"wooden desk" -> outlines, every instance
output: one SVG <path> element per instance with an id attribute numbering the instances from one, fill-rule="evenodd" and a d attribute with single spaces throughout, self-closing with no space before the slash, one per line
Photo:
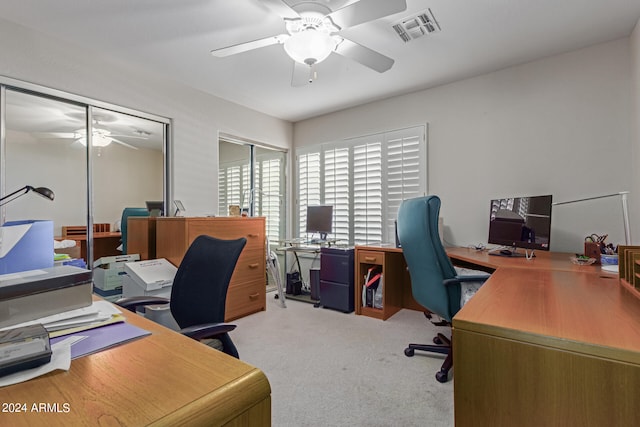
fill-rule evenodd
<path id="1" fill-rule="evenodd" d="M 127 222 L 127 252 L 130 254 L 140 254 L 140 260 L 156 259 L 156 217 L 149 217 L 129 216 Z"/>
<path id="2" fill-rule="evenodd" d="M 122 252 L 117 249 L 120 244 L 121 234 L 120 232 L 93 232 L 93 262 L 101 257 L 122 255 Z M 87 259 L 87 234 L 62 237 L 56 237 L 57 240 L 67 239 L 76 241 L 76 242 L 80 247 L 80 256 L 88 265 L 93 263 Z"/>
<path id="3" fill-rule="evenodd" d="M 178 425 L 201 426 L 270 426 L 271 408 L 270 387 L 266 376 L 258 369 L 134 314 L 126 312 L 127 319 L 130 323 L 151 331 L 152 335 L 99 353 L 73 360 L 69 372 L 57 371 L 24 383 L 2 388 L 2 403 L 24 403 L 29 410 L 25 413 L 9 413 L 0 411 L 0 426 L 67 426 L 71 425 L 102 426 L 173 426 Z M 33 403 L 58 404 L 60 413 L 32 412 Z M 68 412 L 64 412 L 64 406 L 68 406 Z"/>
<path id="4" fill-rule="evenodd" d="M 537 258 L 531 261 L 491 256 L 468 249 L 448 250 L 452 259 L 496 269 L 492 276 L 453 319 L 454 381 L 455 421 L 457 426 L 554 426 L 558 425 L 593 426 L 640 426 L 640 412 L 637 405 L 640 400 L 640 299 L 620 284 L 616 275 L 602 274 L 598 266 L 575 266 L 568 260 L 569 254 L 539 253 Z"/>
<path id="5" fill-rule="evenodd" d="M 600 273 L 601 269 L 599 265 L 582 266 L 573 264 L 570 260 L 570 257 L 576 254 L 544 251 L 535 251 L 535 257 L 529 260 L 523 257 L 510 257 L 490 255 L 488 251 L 478 251 L 474 249 L 464 248 L 447 248 L 446 252 L 456 266 L 468 266 L 472 268 L 494 271 L 498 268 L 507 268 L 567 271 Z"/>
<path id="6" fill-rule="evenodd" d="M 355 264 L 354 269 L 355 273 L 354 288 L 355 314 L 378 318 L 385 321 L 403 308 L 418 310 L 425 310 L 412 298 L 411 283 L 405 260 L 402 253 L 402 249 L 390 246 L 355 246 Z M 383 285 L 382 308 L 362 307 L 362 291 L 368 268 L 375 265 L 380 267 L 383 274 Z"/>

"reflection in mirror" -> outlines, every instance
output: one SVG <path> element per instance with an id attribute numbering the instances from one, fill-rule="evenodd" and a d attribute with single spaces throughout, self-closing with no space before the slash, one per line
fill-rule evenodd
<path id="1" fill-rule="evenodd" d="M 232 142 L 220 139 L 219 144 L 219 215 L 224 216 L 230 215 L 230 207 L 239 206 L 241 211 L 246 210 L 256 216 L 266 216 L 266 230 L 269 241 L 276 247 L 284 238 L 286 227 L 286 213 L 285 194 L 286 185 L 285 174 L 285 166 L 286 152 L 245 142 Z M 250 184 L 252 150 L 255 159 L 254 184 Z"/>
<path id="2" fill-rule="evenodd" d="M 117 229 L 124 207 L 146 208 L 145 201 L 164 200 L 164 125 L 154 121 L 122 113 L 96 108 L 92 108 L 93 128 L 93 142 L 92 159 L 94 223 L 110 223 L 113 229 Z M 98 246 L 96 238 L 93 245 Z"/>
<path id="3" fill-rule="evenodd" d="M 267 238 L 275 245 L 279 245 L 285 236 L 285 190 L 285 163 L 286 153 L 282 151 L 255 146 L 256 169 L 254 193 L 254 203 L 255 215 L 266 217 Z"/>
<path id="4" fill-rule="evenodd" d="M 51 202 L 41 197 L 26 196 L 6 206 L 3 221 L 34 219 L 43 219 L 54 220 L 54 236 L 61 236 L 61 227 L 65 225 L 87 225 L 87 182 L 86 149 L 80 145 L 76 147 L 70 139 L 62 139 L 56 136 L 57 132 L 69 131 L 67 124 L 73 122 L 75 130 L 84 131 L 86 109 L 82 106 L 11 90 L 6 90 L 6 150 L 4 180 L 4 190 L 7 194 L 26 185 L 47 187 L 55 193 L 55 200 Z"/>
<path id="5" fill-rule="evenodd" d="M 26 185 L 48 187 L 56 194 L 53 203 L 40 197 L 25 197 L 4 207 L 3 221 L 27 219 L 51 219 L 54 223 L 54 236 L 63 241 L 72 230 L 79 230 L 74 238 L 81 248 L 72 255 L 87 259 L 86 229 L 88 222 L 87 140 L 91 139 L 92 209 L 94 231 L 108 231 L 111 236 L 100 236 L 94 232 L 92 260 L 102 257 L 121 254 L 119 230 L 122 212 L 125 207 L 145 207 L 145 200 L 164 200 L 165 164 L 165 124 L 123 113 L 72 103 L 24 92 L 6 89 L 6 150 L 3 189 L 5 195 Z M 87 138 L 87 115 L 90 110 L 92 119 L 91 138 Z"/>

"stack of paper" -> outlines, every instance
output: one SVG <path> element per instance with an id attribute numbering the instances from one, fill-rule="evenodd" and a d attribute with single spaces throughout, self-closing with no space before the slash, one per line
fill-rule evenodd
<path id="1" fill-rule="evenodd" d="M 124 318 L 118 308 L 106 301 L 96 301 L 89 306 L 52 315 L 0 329 L 4 330 L 41 323 L 46 328 L 49 333 L 50 337 L 54 337 L 94 328 L 114 323 L 123 322 Z"/>

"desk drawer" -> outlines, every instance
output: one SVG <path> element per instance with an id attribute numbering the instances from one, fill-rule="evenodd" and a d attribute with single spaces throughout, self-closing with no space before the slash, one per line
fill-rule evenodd
<path id="1" fill-rule="evenodd" d="M 383 252 L 367 251 L 358 251 L 358 263 L 367 264 L 372 264 L 381 265 L 383 264 L 384 254 Z"/>
<path id="2" fill-rule="evenodd" d="M 244 249 L 239 258 L 231 279 L 232 283 L 245 282 L 259 280 L 265 280 L 266 268 L 266 263 L 264 254 L 262 250 L 263 249 L 251 250 Z"/>
<path id="3" fill-rule="evenodd" d="M 225 317 L 225 321 L 229 321 L 235 319 L 266 309 L 266 287 L 264 279 L 263 280 L 236 284 L 229 287 L 227 294 Z"/>
<path id="4" fill-rule="evenodd" d="M 322 306 L 342 311 L 348 313 L 354 311 L 354 290 L 352 285 L 322 280 L 320 282 L 320 302 Z"/>
<path id="5" fill-rule="evenodd" d="M 260 221 L 247 220 L 221 221 L 212 224 L 211 222 L 194 220 L 189 225 L 189 241 L 193 241 L 200 234 L 210 235 L 224 240 L 237 239 L 244 236 L 247 240 L 245 249 L 253 249 L 264 248 L 265 243 L 264 228 L 264 222 Z"/>
<path id="6" fill-rule="evenodd" d="M 327 250 L 324 247 L 321 253 L 321 259 L 320 280 L 348 284 L 353 283 L 354 269 L 353 254 L 353 250 L 343 251 Z"/>

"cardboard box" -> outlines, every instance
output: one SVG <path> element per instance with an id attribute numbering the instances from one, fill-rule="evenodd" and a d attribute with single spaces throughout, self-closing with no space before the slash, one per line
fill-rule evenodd
<path id="1" fill-rule="evenodd" d="M 63 265 L 54 267 L 10 274 L 0 276 L 0 327 L 9 326 L 74 309 L 89 306 L 92 302 L 92 271 L 72 266 Z"/>
<path id="2" fill-rule="evenodd" d="M 140 296 L 150 295 L 155 296 L 170 297 L 171 289 L 177 268 L 165 259 L 160 259 L 148 260 L 137 262 L 129 262 L 125 263 L 125 269 L 126 275 L 123 276 L 123 297 Z"/>
<path id="3" fill-rule="evenodd" d="M 132 254 L 128 255 L 124 255 L 105 257 L 100 258 L 94 262 L 94 287 L 103 291 L 110 291 L 123 287 L 123 276 L 127 274 L 124 270 L 125 263 L 128 262 L 138 261 L 140 258 L 139 254 Z"/>
<path id="4" fill-rule="evenodd" d="M 38 269 L 50 268 L 54 267 L 53 230 L 53 221 L 45 220 L 41 221 L 35 220 L 27 220 L 23 221 L 14 221 L 6 222 L 0 229 L 0 274 L 5 274 Z"/>

